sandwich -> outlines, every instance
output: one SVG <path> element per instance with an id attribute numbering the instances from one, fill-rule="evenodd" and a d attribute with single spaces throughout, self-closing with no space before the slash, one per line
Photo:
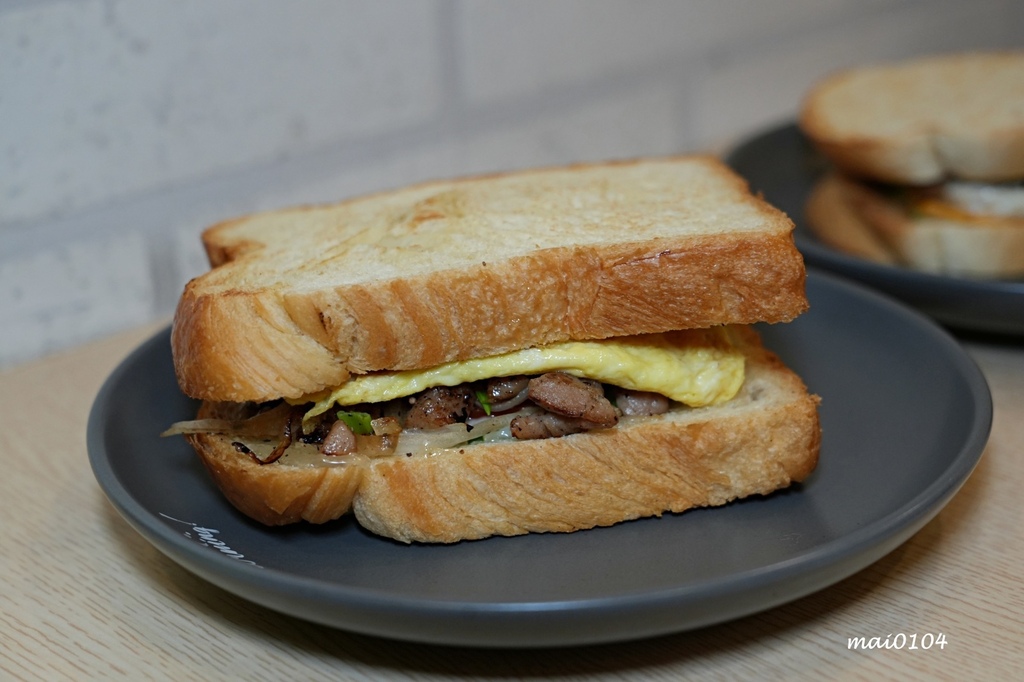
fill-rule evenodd
<path id="1" fill-rule="evenodd" d="M 185 434 L 223 495 L 241 512 L 263 524 L 324 523 L 349 514 L 372 533 L 403 542 L 446 543 L 535 532 L 569 532 L 770 493 L 806 479 L 816 467 L 820 438 L 816 395 L 762 343 L 752 324 L 790 322 L 807 308 L 804 261 L 793 245 L 791 220 L 759 198 L 728 167 L 712 157 L 675 157 L 542 169 L 424 184 L 326 205 L 272 211 L 217 224 L 202 234 L 212 269 L 187 284 L 175 313 L 171 336 L 175 369 L 182 392 L 201 401 L 196 418 L 173 425 L 165 434 Z"/>
<path id="2" fill-rule="evenodd" d="M 846 70 L 828 77 L 810 90 L 802 107 L 799 126 L 832 166 L 812 191 L 807 203 L 806 218 L 810 228 L 826 245 L 870 260 L 936 274 L 990 279 L 1024 277 L 1024 52 L 954 54 Z"/>

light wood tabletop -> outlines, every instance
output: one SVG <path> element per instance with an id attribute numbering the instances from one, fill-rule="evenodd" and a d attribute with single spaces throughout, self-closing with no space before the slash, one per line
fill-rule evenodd
<path id="1" fill-rule="evenodd" d="M 88 412 L 99 387 L 118 362 L 157 329 L 160 324 L 128 332 L 0 373 L 0 445 L 6 472 L 0 478 L 0 496 L 6 511 L 0 530 L 2 585 L 0 592 L 0 679 L 247 679 L 441 680 L 450 679 L 668 680 L 684 679 L 1014 679 L 1024 667 L 1024 501 L 1024 340 L 961 339 L 990 382 L 995 410 L 991 439 L 978 468 L 949 505 L 909 541 L 873 565 L 831 587 L 782 607 L 710 628 L 630 643 L 541 651 L 489 651 L 408 644 L 338 631 L 285 616 L 227 593 L 180 568 L 135 532 L 109 504 L 90 471 L 85 437 Z M 895 638 L 917 636 L 918 649 L 849 650 L 850 637 Z M 920 645 L 942 633 L 944 644 Z"/>

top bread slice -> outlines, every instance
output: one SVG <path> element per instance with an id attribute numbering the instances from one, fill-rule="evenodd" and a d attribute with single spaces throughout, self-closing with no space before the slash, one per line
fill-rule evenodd
<path id="1" fill-rule="evenodd" d="M 822 152 L 846 173 L 884 182 L 919 185 L 936 183 L 950 177 L 986 181 L 1003 181 L 1024 178 L 1024 52 L 969 53 L 923 58 L 906 62 L 851 69 L 829 76 L 810 90 L 800 112 L 800 126 Z"/>
<path id="2" fill-rule="evenodd" d="M 728 324 L 789 321 L 806 309 L 804 264 L 792 241 L 792 221 L 749 191 L 744 181 L 712 157 L 677 157 L 546 169 L 426 184 L 324 206 L 290 209 L 248 216 L 211 227 L 202 236 L 214 269 L 188 283 L 175 315 L 171 341 L 178 378 L 185 394 L 207 400 L 241 402 L 301 397 L 342 383 L 354 373 L 425 367 L 571 339 L 590 339 Z"/>

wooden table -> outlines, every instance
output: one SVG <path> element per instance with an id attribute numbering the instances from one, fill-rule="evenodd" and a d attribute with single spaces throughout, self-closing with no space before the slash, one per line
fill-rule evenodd
<path id="1" fill-rule="evenodd" d="M 85 445 L 87 414 L 101 382 L 125 355 L 159 327 L 153 325 L 0 373 L 0 443 L 5 471 L 0 478 L 0 496 L 5 512 L 0 528 L 0 679 L 268 679 L 429 680 L 448 679 L 675 680 L 687 677 L 706 679 L 1018 679 L 1024 664 L 1024 343 L 971 338 L 964 343 L 989 379 L 996 409 L 990 443 L 978 469 L 945 510 L 907 543 L 872 566 L 826 590 L 774 610 L 704 630 L 631 643 L 541 652 L 464 650 L 399 643 L 329 629 L 275 613 L 224 592 L 176 566 L 128 526 L 107 501 L 90 472 Z M 850 651 L 848 638 L 898 635 L 944 634 L 942 649 Z"/>

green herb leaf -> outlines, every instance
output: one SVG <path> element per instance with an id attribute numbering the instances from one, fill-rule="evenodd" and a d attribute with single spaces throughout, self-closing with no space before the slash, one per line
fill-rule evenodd
<path id="1" fill-rule="evenodd" d="M 486 394 L 482 391 L 475 391 L 475 395 L 477 399 L 484 411 L 487 416 L 490 416 L 492 411 L 491 404 Z"/>
<path id="2" fill-rule="evenodd" d="M 354 412 L 338 411 L 337 418 L 348 426 L 355 435 L 372 435 L 373 431 L 371 423 L 372 419 L 370 414 L 362 412 Z"/>

